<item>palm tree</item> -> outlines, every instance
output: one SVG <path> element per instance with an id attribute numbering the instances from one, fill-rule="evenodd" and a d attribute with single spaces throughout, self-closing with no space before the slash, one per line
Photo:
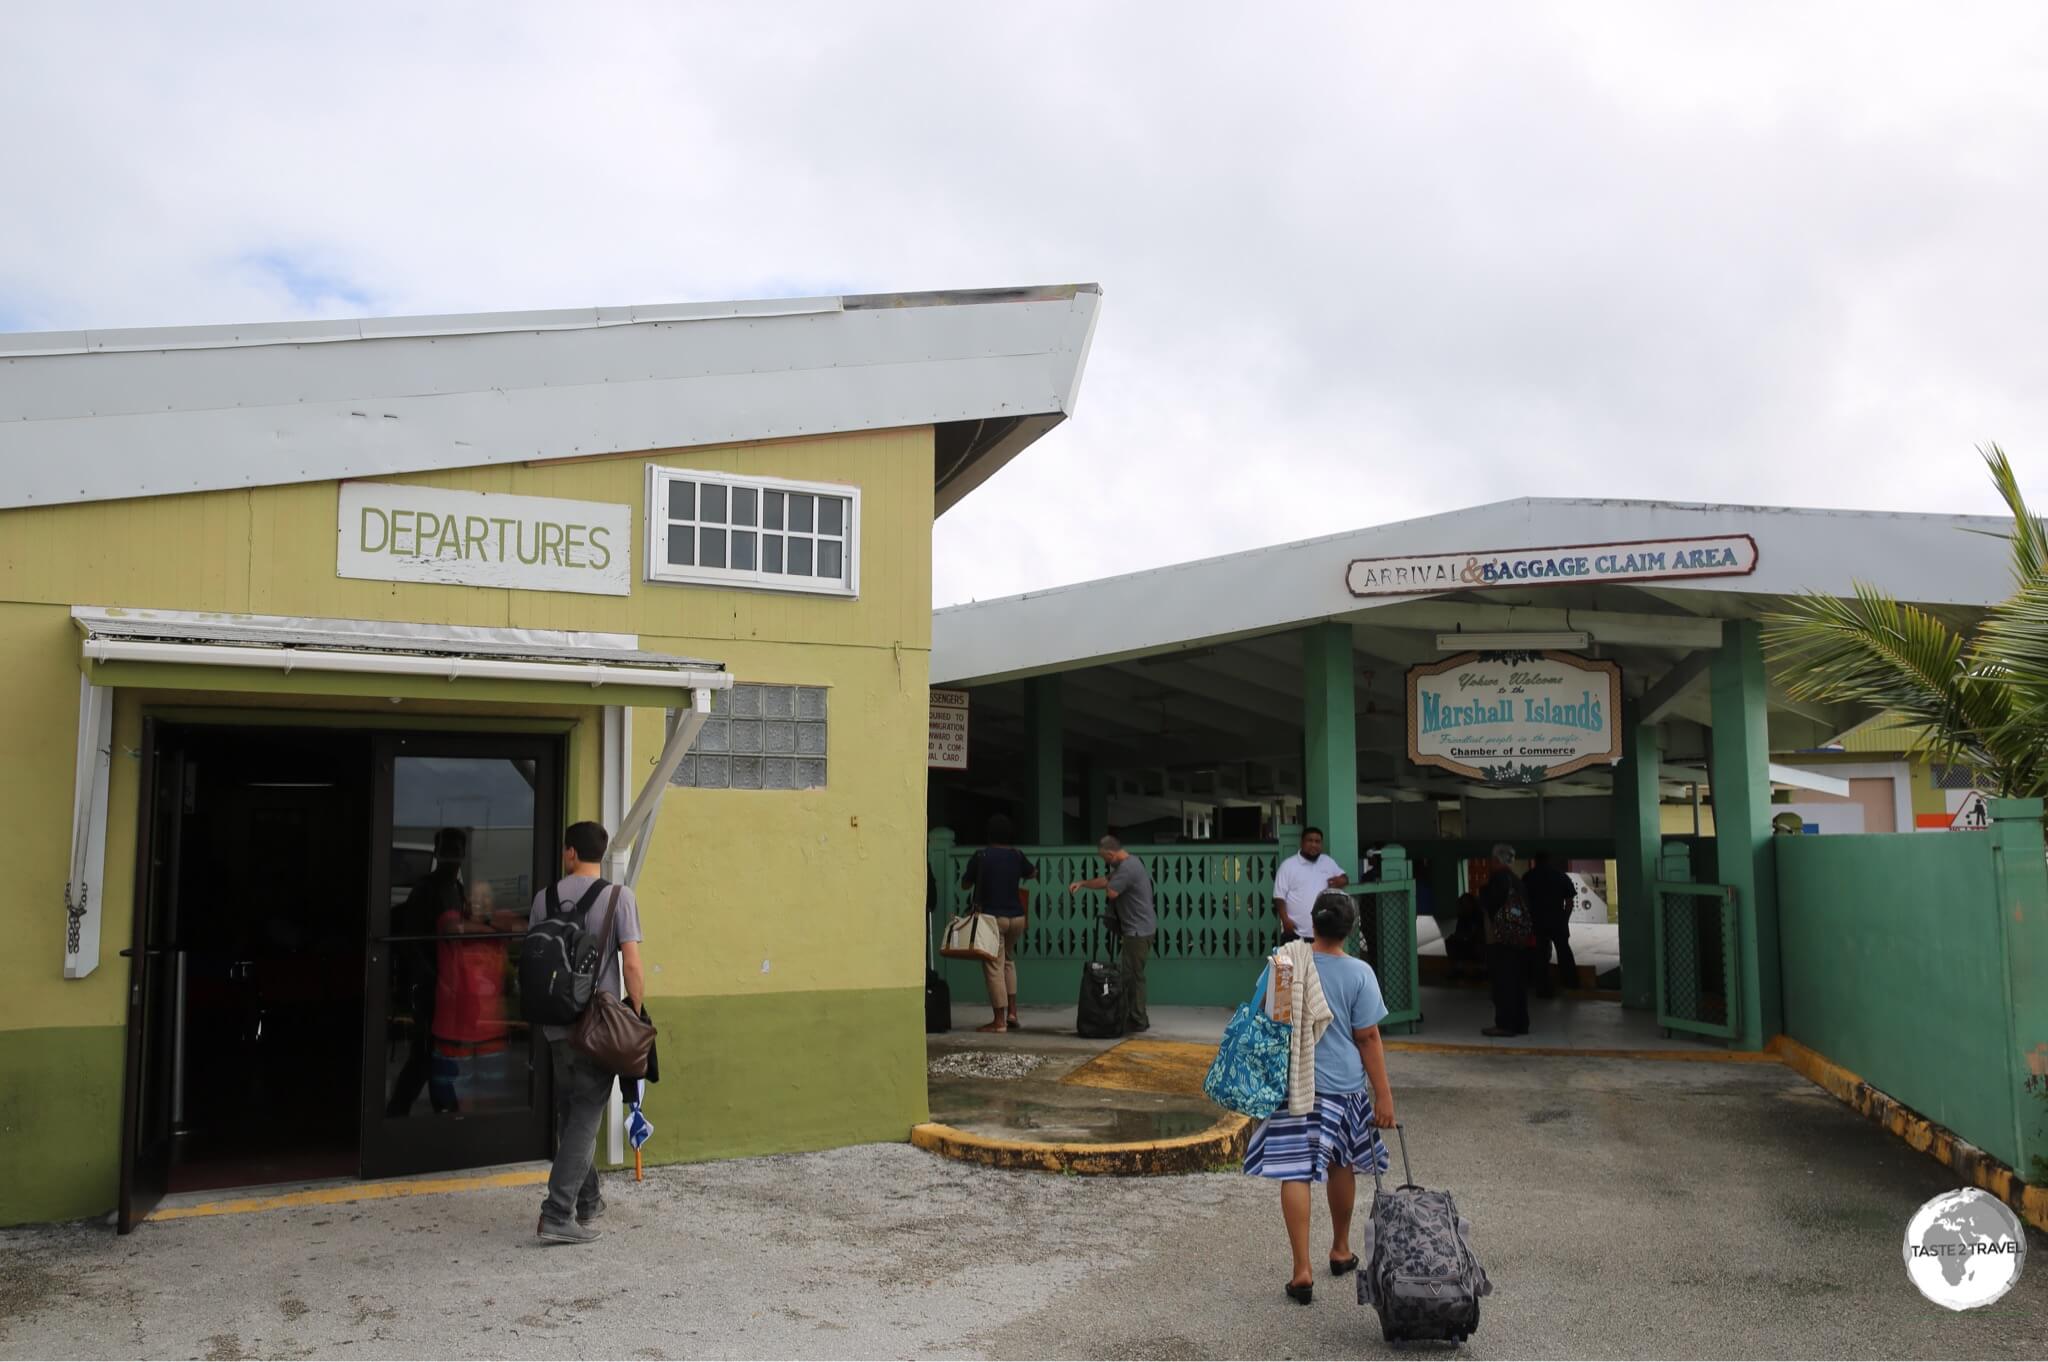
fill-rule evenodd
<path id="1" fill-rule="evenodd" d="M 1937 760 L 1964 765 L 1990 780 L 2002 797 L 2048 796 L 2048 524 L 2030 514 L 2007 456 L 1996 444 L 1980 447 L 1993 481 L 2014 517 L 2011 530 L 1994 532 L 2011 544 L 2015 591 L 1992 608 L 1972 635 L 1965 636 L 1925 610 L 1903 603 L 1864 583 L 1856 584 L 1852 600 L 1814 594 L 1792 598 L 1765 619 L 1764 641 L 1792 698 L 1866 705 L 1917 726 L 1922 733 L 1918 749 Z"/>

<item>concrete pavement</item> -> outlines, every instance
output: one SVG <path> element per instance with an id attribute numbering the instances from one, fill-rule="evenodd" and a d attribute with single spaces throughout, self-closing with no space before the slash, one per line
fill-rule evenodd
<path id="1" fill-rule="evenodd" d="M 0 1356 L 1235 1357 L 1368 1357 L 1389 1355 L 1346 1285 L 1327 1284 L 1307 1309 L 1282 1297 L 1286 1252 L 1273 1188 L 1235 1174 L 1111 1180 L 993 1171 L 891 1145 L 655 1170 L 644 1184 L 610 1180 L 609 1234 L 591 1248 L 538 1248 L 530 1238 L 537 1193 L 511 1189 L 154 1224 L 123 1240 L 97 1224 L 0 1233 Z M 1994 1308 L 1957 1316 L 1923 1301 L 1905 1279 L 1899 1244 L 1910 1212 L 1953 1178 L 1779 1066 L 1655 1063 L 1514 1055 L 1397 1055 L 1395 1089 L 1420 1181 L 1455 1191 L 1498 1288 L 1468 1356 L 1603 1357 L 2048 1356 L 2048 1241 L 2035 1234 L 2027 1278 Z"/>

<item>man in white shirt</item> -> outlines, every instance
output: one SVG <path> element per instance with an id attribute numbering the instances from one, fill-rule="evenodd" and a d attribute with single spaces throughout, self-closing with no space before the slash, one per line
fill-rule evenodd
<path id="1" fill-rule="evenodd" d="M 1275 910 L 1284 932 L 1283 943 L 1297 939 L 1313 940 L 1312 912 L 1317 896 L 1330 889 L 1341 889 L 1349 884 L 1348 876 L 1338 862 L 1323 852 L 1324 834 L 1320 828 L 1310 827 L 1303 830 L 1299 852 L 1282 863 L 1277 874 L 1273 892 Z"/>

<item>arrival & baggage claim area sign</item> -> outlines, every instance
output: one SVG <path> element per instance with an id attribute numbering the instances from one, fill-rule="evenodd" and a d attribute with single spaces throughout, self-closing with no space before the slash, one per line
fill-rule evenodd
<path id="1" fill-rule="evenodd" d="M 1535 784 L 1596 764 L 1612 764 L 1620 759 L 1620 669 L 1616 663 L 1559 652 L 1472 652 L 1411 668 L 1407 674 L 1408 757 L 1416 765 L 1437 767 L 1474 780 L 1499 785 Z"/>
<path id="2" fill-rule="evenodd" d="M 1566 585 L 1593 582 L 1655 582 L 1748 575 L 1756 569 L 1758 552 L 1754 539 L 1746 534 L 1501 550 L 1478 550 L 1359 559 L 1349 562 L 1345 581 L 1351 593 L 1359 597 L 1417 595 L 1500 586 Z"/>

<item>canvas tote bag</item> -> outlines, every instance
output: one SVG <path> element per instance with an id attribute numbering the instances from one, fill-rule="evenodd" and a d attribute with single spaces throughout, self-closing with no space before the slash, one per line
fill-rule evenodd
<path id="1" fill-rule="evenodd" d="M 992 962 L 1001 959 L 1002 949 L 1000 928 L 995 916 L 984 913 L 971 913 L 950 919 L 939 953 L 944 957 Z"/>

